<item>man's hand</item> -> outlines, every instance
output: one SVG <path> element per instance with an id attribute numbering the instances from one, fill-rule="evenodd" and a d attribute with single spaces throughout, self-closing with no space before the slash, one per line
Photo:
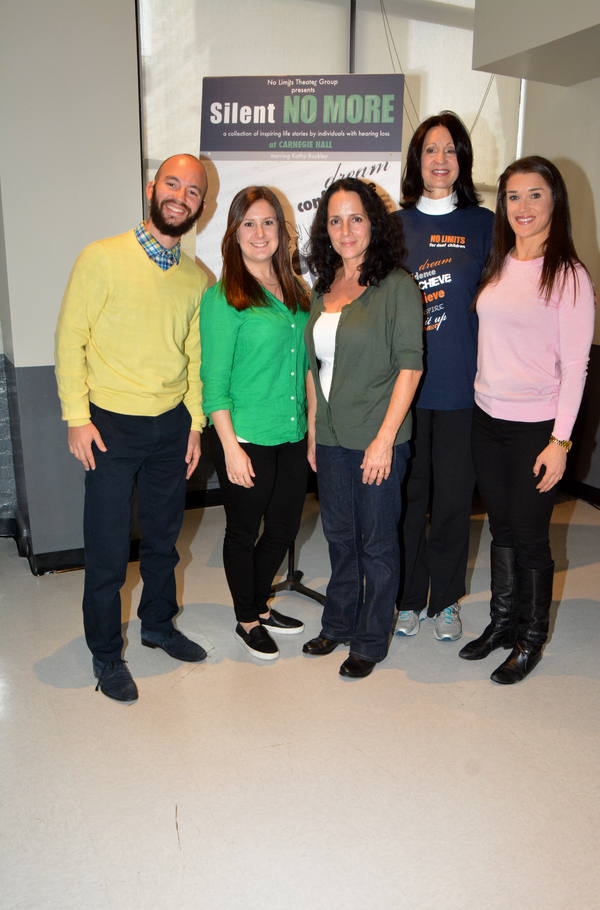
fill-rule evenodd
<path id="1" fill-rule="evenodd" d="M 187 452 L 185 458 L 185 462 L 189 465 L 186 474 L 186 479 L 190 478 L 197 466 L 200 458 L 201 450 L 201 431 L 191 430 L 189 436 Z"/>
<path id="2" fill-rule="evenodd" d="M 68 427 L 68 438 L 69 450 L 76 458 L 82 462 L 86 471 L 92 469 L 94 471 L 96 466 L 91 443 L 95 443 L 99 450 L 103 452 L 107 451 L 100 434 L 96 427 L 91 422 L 82 426 Z"/>

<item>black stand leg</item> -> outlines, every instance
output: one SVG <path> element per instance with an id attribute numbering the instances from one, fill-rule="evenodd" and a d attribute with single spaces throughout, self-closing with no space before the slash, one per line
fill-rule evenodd
<path id="1" fill-rule="evenodd" d="M 282 591 L 291 591 L 302 594 L 313 599 L 323 606 L 325 605 L 325 596 L 305 586 L 301 582 L 304 573 L 299 570 L 294 570 L 295 554 L 295 546 L 293 542 L 288 551 L 288 573 L 285 580 L 271 587 L 271 594 L 274 595 Z"/>

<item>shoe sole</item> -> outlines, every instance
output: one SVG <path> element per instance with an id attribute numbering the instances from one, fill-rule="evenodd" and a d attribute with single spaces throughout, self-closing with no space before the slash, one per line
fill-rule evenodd
<path id="1" fill-rule="evenodd" d="M 173 654 L 163 646 L 141 639 L 142 646 L 153 649 L 159 649 L 164 651 L 169 656 L 174 659 L 184 662 L 191 662 L 198 663 L 206 659 L 207 653 L 205 652 L 203 656 L 198 658 L 186 657 Z"/>
<path id="2" fill-rule="evenodd" d="M 261 624 L 269 633 L 278 634 L 295 634 L 303 632 L 305 628 L 304 624 L 298 627 L 291 628 L 272 626 L 267 623 L 260 622 Z"/>
<path id="3" fill-rule="evenodd" d="M 278 658 L 280 653 L 278 650 L 276 653 L 269 653 L 259 652 L 253 649 L 241 638 L 236 634 L 236 638 L 240 644 L 244 647 L 247 652 L 252 656 L 262 660 L 273 660 Z"/>
<path id="4" fill-rule="evenodd" d="M 349 641 L 340 641 L 336 642 L 334 647 L 326 651 L 313 651 L 305 650 L 303 646 L 302 653 L 305 655 L 311 657 L 317 657 L 326 656 L 334 651 L 339 645 L 345 646 L 349 646 Z"/>
<path id="5" fill-rule="evenodd" d="M 139 698 L 139 695 L 134 698 L 124 699 L 118 698 L 108 693 L 100 686 L 99 690 L 103 695 L 111 700 L 124 705 L 135 704 Z"/>
<path id="6" fill-rule="evenodd" d="M 434 636 L 436 640 L 441 641 L 455 641 L 459 640 L 462 636 L 462 629 L 459 634 L 455 636 L 449 635 L 447 634 L 442 636 L 438 635 L 437 630 L 434 629 Z"/>
<path id="7" fill-rule="evenodd" d="M 404 636 L 405 637 L 411 637 L 415 635 L 419 632 L 420 627 L 420 623 L 427 619 L 427 614 L 426 610 L 421 613 L 419 618 L 419 622 L 412 631 L 408 632 L 400 629 L 395 629 L 395 634 Z"/>
<path id="8" fill-rule="evenodd" d="M 373 669 L 364 674 L 358 675 L 350 675 L 343 673 L 339 672 L 339 678 L 344 680 L 351 681 L 356 681 L 362 679 L 368 678 L 372 673 L 374 668 Z"/>

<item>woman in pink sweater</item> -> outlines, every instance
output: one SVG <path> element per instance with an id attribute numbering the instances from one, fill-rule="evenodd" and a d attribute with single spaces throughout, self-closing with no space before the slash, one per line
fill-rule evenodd
<path id="1" fill-rule="evenodd" d="M 559 170 L 549 161 L 537 155 L 517 160 L 500 176 L 492 250 L 482 278 L 476 302 L 479 319 L 478 367 L 475 382 L 475 412 L 473 420 L 473 455 L 478 487 L 488 512 L 492 537 L 491 621 L 481 636 L 458 652 L 465 659 L 482 659 L 497 648 L 512 648 L 511 654 L 490 677 L 495 683 L 512 684 L 525 678 L 540 660 L 548 632 L 554 567 L 549 544 L 549 528 L 557 484 L 564 473 L 572 428 L 581 402 L 594 326 L 594 302 L 591 281 L 573 246 L 567 191 Z"/>

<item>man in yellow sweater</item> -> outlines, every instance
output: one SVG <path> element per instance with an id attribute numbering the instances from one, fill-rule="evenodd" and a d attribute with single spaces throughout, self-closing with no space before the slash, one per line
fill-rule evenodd
<path id="1" fill-rule="evenodd" d="M 178 660 L 199 661 L 207 657 L 204 649 L 181 634 L 173 625 L 177 607 L 174 569 L 179 559 L 175 546 L 183 519 L 186 481 L 196 468 L 200 455 L 200 433 L 206 421 L 201 405 L 199 307 L 207 282 L 204 273 L 180 249 L 180 239 L 202 215 L 207 184 L 204 168 L 195 156 L 181 155 L 166 159 L 145 191 L 151 207 L 147 221 L 125 234 L 92 243 L 81 252 L 73 268 L 64 297 L 56 334 L 56 374 L 70 451 L 85 467 L 84 539 L 86 562 L 83 608 L 86 639 L 93 656 L 93 670 L 102 693 L 119 701 L 133 702 L 138 696 L 137 687 L 122 657 L 120 590 L 125 580 L 129 553 L 133 494 L 137 482 L 142 540 L 140 546 L 140 570 L 144 585 L 138 610 L 143 645 L 161 648 Z"/>

